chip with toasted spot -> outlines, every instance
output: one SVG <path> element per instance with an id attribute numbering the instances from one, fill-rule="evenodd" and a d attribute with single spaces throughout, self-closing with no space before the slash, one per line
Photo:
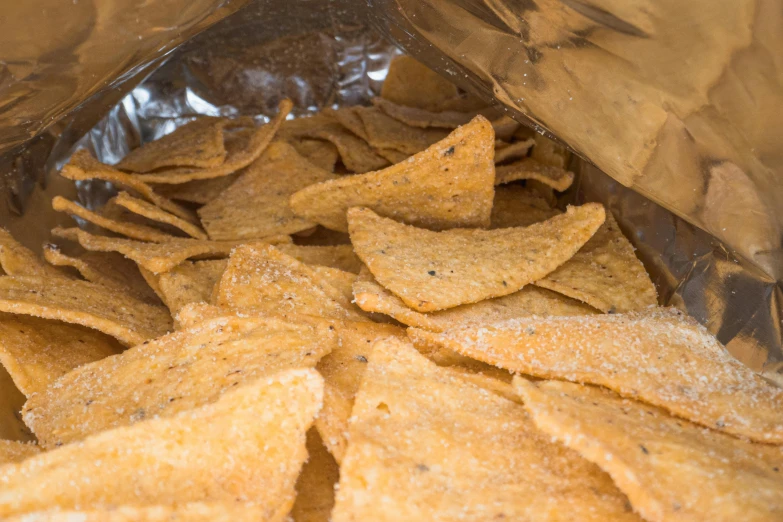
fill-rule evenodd
<path id="1" fill-rule="evenodd" d="M 170 213 L 165 211 L 150 203 L 140 199 L 132 197 L 128 193 L 123 191 L 116 196 L 113 201 L 118 205 L 134 213 L 156 222 L 165 224 L 177 228 L 191 237 L 197 239 L 207 239 L 206 233 L 199 227 Z"/>
<path id="2" fill-rule="evenodd" d="M 624 497 L 604 472 L 572 451 L 551 441 L 535 428 L 522 406 L 467 380 L 452 370 L 438 367 L 419 354 L 405 341 L 388 339 L 375 343 L 354 404 L 349 431 L 349 445 L 341 464 L 339 485 L 332 517 L 333 522 L 361 520 L 385 521 L 414 520 L 515 520 L 567 519 L 596 521 L 615 520 L 638 521 Z"/>
<path id="3" fill-rule="evenodd" d="M 127 350 L 121 354 L 79 367 L 58 380 L 53 387 L 29 399 L 23 408 L 23 419 L 36 435 L 41 445 L 48 448 L 84 439 L 91 434 L 157 417 L 167 417 L 214 402 L 228 390 L 283 370 L 295 368 L 311 368 L 336 345 L 335 336 L 326 324 L 300 322 L 296 324 L 276 318 L 221 316 L 189 327 Z"/>
<path id="4" fill-rule="evenodd" d="M 335 145 L 325 140 L 303 138 L 290 141 L 290 142 L 300 155 L 314 165 L 329 172 L 333 172 L 340 155 Z"/>
<path id="5" fill-rule="evenodd" d="M 282 252 L 306 264 L 313 265 L 320 265 L 354 273 L 358 273 L 362 266 L 361 262 L 354 252 L 350 245 L 334 245 L 312 246 L 289 244 L 275 246 Z"/>
<path id="6" fill-rule="evenodd" d="M 337 231 L 347 231 L 346 211 L 353 206 L 365 206 L 382 215 L 420 226 L 436 229 L 477 226 L 488 227 L 494 189 L 494 168 L 492 162 L 492 130 L 487 119 L 477 118 L 467 125 L 459 128 L 442 141 L 408 160 L 380 171 L 328 181 L 301 190 L 291 197 L 290 206 L 297 214 Z"/>
<path id="7" fill-rule="evenodd" d="M 334 504 L 334 488 L 339 478 L 339 469 L 335 460 L 327 450 L 316 429 L 310 429 L 307 434 L 307 442 L 308 460 L 304 465 L 296 485 L 297 496 L 290 515 L 293 522 L 329 522 L 330 513 Z"/>
<path id="8" fill-rule="evenodd" d="M 0 466 L 10 463 L 20 462 L 29 457 L 36 455 L 40 453 L 40 449 L 35 443 L 7 440 L 0 440 Z"/>
<path id="9" fill-rule="evenodd" d="M 263 507 L 267 518 L 277 519 L 289 511 L 293 503 L 295 482 L 306 456 L 305 435 L 322 403 L 323 380 L 313 369 L 297 369 L 258 379 L 226 392 L 216 402 L 166 418 L 153 418 L 137 425 L 125 426 L 96 434 L 79 443 L 69 444 L 27 459 L 20 463 L 0 467 L 0 483 L 4 484 L 0 498 L 0 517 L 56 507 L 62 509 L 104 509 L 121 504 L 144 505 L 197 502 L 254 502 Z"/>
<path id="10" fill-rule="evenodd" d="M 162 299 L 173 315 L 177 313 L 182 307 L 190 303 L 209 302 L 215 287 L 220 279 L 228 263 L 226 259 L 218 260 L 186 261 L 167 272 L 160 274 L 157 280 L 157 286 L 161 294 Z"/>
<path id="11" fill-rule="evenodd" d="M 534 141 L 532 140 L 518 141 L 509 143 L 499 140 L 496 142 L 494 160 L 497 165 L 514 159 L 524 158 L 530 149 L 534 145 Z"/>
<path id="12" fill-rule="evenodd" d="M 245 169 L 237 180 L 216 198 L 199 209 L 198 213 L 210 238 L 216 240 L 254 239 L 276 234 L 290 234 L 310 228 L 316 224 L 294 214 L 288 203 L 290 196 L 297 191 L 311 185 L 337 177 L 315 166 L 300 156 L 292 146 L 284 142 L 273 142 L 259 158 Z"/>
<path id="13" fill-rule="evenodd" d="M 230 186 L 239 177 L 239 172 L 222 177 L 203 180 L 197 180 L 176 185 L 158 184 L 153 185 L 155 192 L 171 199 L 199 204 L 205 204 L 211 201 Z"/>
<path id="14" fill-rule="evenodd" d="M 336 147 L 346 168 L 352 172 L 361 173 L 372 171 L 385 167 L 389 164 L 385 159 L 374 152 L 367 142 L 356 136 L 336 121 L 310 130 L 304 136 L 328 141 Z"/>
<path id="15" fill-rule="evenodd" d="M 120 294 L 101 285 L 85 281 L 28 276 L 0 277 L 0 311 L 15 314 L 29 315 L 76 324 L 95 329 L 113 337 L 125 345 L 134 345 L 166 333 L 171 325 L 171 317 L 164 307 L 151 305 L 126 295 Z"/>
<path id="16" fill-rule="evenodd" d="M 224 145 L 223 128 L 226 122 L 226 118 L 199 117 L 168 134 L 156 140 L 146 143 L 130 152 L 117 164 L 117 168 L 139 173 L 147 172 L 166 167 L 192 167 L 203 168 L 216 167 L 222 164 L 226 158 L 226 150 Z"/>
<path id="17" fill-rule="evenodd" d="M 529 188 L 513 185 L 496 187 L 491 217 L 491 228 L 525 227 L 551 218 L 561 213 L 558 209 L 552 208 L 545 199 Z"/>
<path id="18" fill-rule="evenodd" d="M 227 155 L 225 161 L 219 166 L 201 169 L 185 168 L 175 168 L 152 173 L 135 175 L 136 178 L 146 183 L 179 184 L 197 180 L 211 179 L 230 175 L 248 166 L 260 156 L 272 140 L 281 124 L 290 112 L 293 106 L 292 102 L 287 98 L 280 102 L 277 115 L 267 123 L 254 130 L 250 136 L 246 146 L 227 147 Z"/>
<path id="19" fill-rule="evenodd" d="M 530 382 L 518 376 L 513 382 L 537 427 L 605 470 L 628 497 L 635 510 L 649 521 L 736 520 L 770 521 L 778 519 L 783 509 L 783 482 L 779 476 L 783 465 L 783 450 L 778 446 L 751 443 L 674 418 L 661 409 L 621 397 L 608 390 L 559 381 Z"/>
<path id="20" fill-rule="evenodd" d="M 398 56 L 393 59 L 381 88 L 381 97 L 394 103 L 406 106 L 435 111 L 441 110 L 444 103 L 457 98 L 459 94 L 456 86 L 410 56 Z"/>
<path id="21" fill-rule="evenodd" d="M 448 129 L 428 128 L 424 129 L 408 125 L 391 117 L 374 107 L 357 107 L 356 112 L 363 124 L 367 137 L 367 141 L 373 148 L 397 150 L 407 154 L 416 154 L 448 136 Z"/>
<path id="22" fill-rule="evenodd" d="M 169 522 L 176 521 L 199 522 L 282 522 L 286 519 L 284 515 L 268 518 L 264 506 L 251 502 L 192 502 L 180 504 L 152 505 L 143 506 L 127 505 L 112 506 L 104 509 L 74 510 L 66 510 L 54 509 L 34 512 L 4 518 L 4 522 Z"/>
<path id="23" fill-rule="evenodd" d="M 55 268 L 45 263 L 29 249 L 20 244 L 6 229 L 0 227 L 0 266 L 5 274 L 11 276 L 33 276 L 56 277 L 66 277 L 68 276 Z"/>
<path id="24" fill-rule="evenodd" d="M 268 245 L 240 245 L 232 253 L 227 267 L 215 290 L 213 303 L 218 306 L 238 310 L 274 312 L 282 315 L 301 314 L 341 319 L 364 319 L 359 311 L 354 311 L 353 306 L 343 293 L 326 282 L 306 265 Z"/>
<path id="25" fill-rule="evenodd" d="M 643 265 L 635 255 L 634 248 L 622 232 L 609 211 L 606 220 L 591 239 L 566 263 L 534 284 L 582 301 L 604 312 L 624 312 L 641 310 L 657 304 L 657 292 Z"/>
<path id="26" fill-rule="evenodd" d="M 78 325 L 23 315 L 0 313 L 0 362 L 11 376 L 17 388 L 28 398 L 34 394 L 41 393 L 57 379 L 77 367 L 121 352 L 123 348 L 115 339 L 95 330 Z"/>
<path id="27" fill-rule="evenodd" d="M 567 261 L 587 242 L 604 221 L 605 213 L 601 204 L 589 203 L 579 207 L 569 207 L 567 212 L 531 226 L 489 230 L 461 229 L 436 232 L 403 224 L 380 216 L 365 208 L 352 208 L 348 212 L 351 239 L 357 254 L 380 284 L 397 296 L 409 307 L 420 312 L 431 312 L 513 293 L 530 283 L 542 278 Z"/>
<path id="28" fill-rule="evenodd" d="M 405 331 L 401 328 L 391 325 L 366 322 L 345 322 L 334 325 L 338 336 L 338 343 L 334 350 L 319 362 L 317 369 L 325 380 L 323 409 L 316 420 L 315 424 L 326 446 L 338 462 L 342 461 L 348 443 L 347 438 L 348 424 L 356 394 L 358 390 L 374 344 L 377 340 L 389 337 L 405 339 Z"/>
<path id="29" fill-rule="evenodd" d="M 496 173 L 495 184 L 499 185 L 508 183 L 519 180 L 535 180 L 551 187 L 555 190 L 561 192 L 569 188 L 573 182 L 574 178 L 574 173 L 564 169 L 544 164 L 530 158 L 526 158 L 510 164 L 496 167 Z"/>
<path id="30" fill-rule="evenodd" d="M 783 443 L 783 415 L 779 406 L 783 398 L 783 391 L 762 378 L 731 356 L 725 348 L 697 322 L 676 309 L 660 308 L 642 312 L 574 317 L 520 318 L 490 325 L 456 326 L 440 334 L 413 329 L 408 332 L 413 339 L 439 345 L 469 357 L 516 372 L 544 378 L 555 378 L 604 386 L 619 393 L 666 409 L 674 414 L 711 428 L 762 442 Z"/>
<path id="31" fill-rule="evenodd" d="M 60 175 L 68 179 L 76 181 L 86 181 L 96 179 L 109 182 L 127 190 L 131 190 L 161 208 L 193 223 L 199 223 L 195 213 L 158 194 L 145 182 L 132 175 L 117 170 L 96 160 L 87 150 L 81 149 L 75 153 L 61 171 Z"/>
<path id="32" fill-rule="evenodd" d="M 137 263 L 141 267 L 155 274 L 166 272 L 189 258 L 201 256 L 224 257 L 228 256 L 233 248 L 246 242 L 242 241 L 214 241 L 179 238 L 175 238 L 163 243 L 149 243 L 120 238 L 115 238 L 93 235 L 79 229 L 55 229 L 51 232 L 58 237 L 78 241 L 81 246 L 87 250 L 101 252 L 118 252 Z M 267 243 L 290 242 L 290 236 L 273 236 L 266 238 L 253 241 Z"/>

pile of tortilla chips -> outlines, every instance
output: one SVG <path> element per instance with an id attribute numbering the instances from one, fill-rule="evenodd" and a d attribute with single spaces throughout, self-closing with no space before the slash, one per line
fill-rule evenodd
<path id="1" fill-rule="evenodd" d="M 606 521 L 781 520 L 783 516 L 783 392 L 739 363 L 703 327 L 676 309 L 658 307 L 655 286 L 613 217 L 601 204 L 556 205 L 573 181 L 565 152 L 467 95 L 409 57 L 394 60 L 381 95 L 371 106 L 332 110 L 288 120 L 291 103 L 283 100 L 277 115 L 261 127 L 246 119 L 199 118 L 109 167 L 80 150 L 61 173 L 69 179 L 110 181 L 118 193 L 98 209 L 57 197 L 52 207 L 77 219 L 72 228 L 56 228 L 42 260 L 0 229 L 0 363 L 20 393 L 4 402 L 25 423 L 15 440 L 0 440 L 0 520 L 216 521 Z"/>

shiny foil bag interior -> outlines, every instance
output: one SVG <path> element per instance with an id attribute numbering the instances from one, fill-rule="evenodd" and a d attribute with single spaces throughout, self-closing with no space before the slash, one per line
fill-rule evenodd
<path id="1" fill-rule="evenodd" d="M 762 50 L 749 44 L 762 36 L 783 38 L 783 30 L 767 26 L 764 33 L 734 31 L 726 42 L 716 43 L 710 27 L 731 34 L 728 22 L 754 24 L 764 12 L 764 1 L 742 16 L 709 20 L 716 25 L 692 27 L 689 44 L 704 52 L 672 54 L 692 65 L 713 52 L 721 54 L 721 63 L 704 62 L 706 78 L 694 72 L 683 76 L 682 64 L 651 63 L 648 70 L 618 69 L 597 59 L 606 55 L 623 62 L 635 51 L 641 61 L 653 51 L 644 47 L 619 52 L 625 39 L 640 38 L 681 50 L 685 43 L 655 16 L 637 18 L 630 5 L 601 2 L 600 6 L 578 2 L 422 1 L 350 0 L 279 2 L 275 0 L 255 0 L 233 14 L 243 3 L 203 2 L 200 17 L 191 17 L 188 29 L 162 37 L 149 19 L 140 41 L 161 37 L 154 47 L 140 47 L 118 77 L 104 77 L 110 88 L 76 91 L 58 109 L 62 115 L 46 123 L 42 106 L 30 105 L 29 126 L 20 128 L 21 112 L 0 114 L 4 204 L 1 223 L 30 247 L 39 250 L 54 225 L 67 223 L 67 218 L 51 211 L 51 198 L 57 194 L 76 196 L 88 207 L 103 203 L 115 190 L 103 182 L 72 183 L 55 174 L 77 148 L 88 148 L 102 161 L 114 164 L 138 144 L 156 139 L 199 114 L 269 118 L 281 97 L 293 99 L 297 116 L 329 107 L 365 104 L 378 93 L 392 57 L 405 50 L 463 87 L 508 110 L 511 115 L 570 146 L 577 154 L 571 166 L 578 174 L 577 184 L 564 197 L 567 202 L 601 201 L 612 210 L 654 279 L 661 304 L 681 307 L 708 327 L 738 359 L 774 382 L 783 384 L 781 252 L 780 237 L 781 159 L 773 133 L 783 114 L 770 108 L 781 92 L 772 90 L 772 70 L 759 79 L 755 108 L 735 91 L 757 77 L 743 77 L 742 86 L 729 82 L 721 91 L 718 79 L 739 76 L 738 66 L 762 68 L 763 62 L 737 62 L 743 48 L 761 61 Z M 633 110 L 648 103 L 649 87 L 677 89 L 697 85 L 707 91 L 699 125 L 723 123 L 707 106 L 726 109 L 726 119 L 741 110 L 756 120 L 731 120 L 704 149 L 689 127 L 695 121 L 655 112 L 666 104 L 655 106 L 648 121 Z M 12 420 L 19 398 L 9 392 L 0 406 L 0 418 Z M 56 85 L 58 78 L 42 70 L 39 87 Z M 170 54 L 165 54 L 187 36 L 215 23 Z M 17 438 L 18 423 L 4 422 L 8 438 Z M 557 57 L 558 68 L 545 68 L 550 53 Z M 669 78 L 644 79 L 653 69 Z M 697 10 L 687 15 L 700 20 Z M 633 104 L 627 96 L 640 95 Z"/>

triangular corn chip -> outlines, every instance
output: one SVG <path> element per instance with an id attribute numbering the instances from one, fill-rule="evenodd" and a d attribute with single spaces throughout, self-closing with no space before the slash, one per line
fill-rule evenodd
<path id="1" fill-rule="evenodd" d="M 282 252 L 306 264 L 313 265 L 320 265 L 354 273 L 358 273 L 362 266 L 361 262 L 353 251 L 351 245 L 338 245 L 310 246 L 291 244 L 275 245 Z"/>
<path id="2" fill-rule="evenodd" d="M 641 400 L 668 410 L 674 414 L 714 429 L 764 442 L 783 443 L 783 413 L 780 408 L 783 392 L 734 359 L 718 341 L 694 320 L 675 309 L 655 309 L 650 311 L 622 314 L 579 317 L 523 318 L 492 325 L 455 327 L 438 334 L 413 329 L 408 332 L 416 341 L 420 339 L 509 370 L 545 378 L 556 378 L 605 386 L 623 395 Z"/>
<path id="3" fill-rule="evenodd" d="M 535 423 L 540 429 L 600 466 L 611 475 L 617 485 L 629 498 L 635 510 L 649 521 L 734 521 L 770 521 L 779 519 L 783 508 L 783 481 L 780 476 L 783 465 L 783 450 L 779 447 L 742 441 L 672 417 L 662 410 L 636 401 L 623 399 L 608 390 L 557 381 L 530 382 L 518 377 L 514 383 Z"/>
<path id="4" fill-rule="evenodd" d="M 349 302 L 353 301 L 353 285 L 357 278 L 357 274 L 330 267 L 317 265 L 313 265 L 309 268 L 324 281 L 337 290 L 344 296 L 345 300 Z"/>
<path id="5" fill-rule="evenodd" d="M 384 216 L 395 218 L 408 223 L 435 229 L 444 229 L 457 227 L 488 226 L 492 203 L 494 171 L 492 163 L 492 129 L 484 118 L 477 119 L 455 131 L 446 139 L 408 160 L 381 171 L 329 181 L 309 187 L 294 194 L 291 199 L 291 207 L 297 214 L 335 230 L 347 231 L 346 211 L 353 206 L 365 206 Z"/>
<path id="6" fill-rule="evenodd" d="M 167 417 L 214 402 L 229 389 L 280 371 L 293 368 L 311 368 L 336 345 L 335 336 L 325 324 L 295 324 L 274 318 L 245 318 L 224 316 L 209 320 L 130 349 L 121 354 L 80 367 L 58 380 L 55 386 L 29 399 L 23 408 L 23 416 L 43 447 L 51 447 L 80 440 L 94 433 L 139 422 L 147 418 Z"/>
<path id="7" fill-rule="evenodd" d="M 528 188 L 519 186 L 496 186 L 491 217 L 491 228 L 526 227 L 538 222 L 545 221 L 562 212 L 549 206 L 546 200 Z"/>
<path id="8" fill-rule="evenodd" d="M 434 127 L 451 129 L 456 128 L 469 122 L 472 118 L 476 116 L 476 112 L 458 112 L 452 111 L 436 112 L 409 106 L 401 105 L 393 102 L 382 97 L 372 99 L 373 105 L 389 116 L 410 126 L 423 128 Z"/>
<path id="9" fill-rule="evenodd" d="M 534 144 L 534 140 L 519 141 L 511 143 L 508 143 L 498 140 L 495 146 L 495 153 L 494 158 L 495 164 L 500 164 L 515 159 L 524 158 L 530 149 Z"/>
<path id="10" fill-rule="evenodd" d="M 268 518 L 264 506 L 249 502 L 225 501 L 227 502 L 192 502 L 177 504 L 139 506 L 133 505 L 113 505 L 105 509 L 73 510 L 54 509 L 27 513 L 22 515 L 3 518 L 4 522 L 169 522 L 176 521 L 199 522 L 285 522 L 286 516 L 282 515 Z"/>
<path id="11" fill-rule="evenodd" d="M 36 455 L 40 453 L 40 449 L 36 444 L 24 442 L 8 440 L 0 440 L 0 465 L 11 463 L 20 462 L 29 457 Z"/>
<path id="12" fill-rule="evenodd" d="M 567 262 L 544 278 L 536 282 L 536 285 L 552 290 L 582 301 L 605 312 L 624 312 L 640 310 L 657 304 L 657 295 L 656 290 L 643 265 L 635 255 L 634 248 L 622 232 L 611 214 L 607 213 L 606 221 L 590 240 Z"/>
<path id="13" fill-rule="evenodd" d="M 410 154 L 415 154 L 444 139 L 449 132 L 444 129 L 430 128 L 424 129 L 410 126 L 391 117 L 376 108 L 362 107 L 358 108 L 357 113 L 363 123 L 368 143 L 376 149 L 391 149 Z"/>
<path id="14" fill-rule="evenodd" d="M 156 222 L 172 226 L 184 232 L 191 237 L 197 239 L 207 239 L 206 233 L 199 227 L 168 212 L 167 212 L 152 204 L 137 198 L 132 197 L 126 192 L 121 192 L 113 199 L 114 203 L 134 213 Z"/>
<path id="15" fill-rule="evenodd" d="M 353 293 L 357 305 L 364 311 L 385 314 L 404 324 L 440 333 L 450 327 L 471 324 L 493 323 L 517 317 L 538 316 L 564 316 L 593 314 L 598 312 L 587 306 L 553 292 L 531 286 L 527 286 L 510 295 L 459 306 L 451 309 L 427 313 L 418 312 L 406 306 L 402 300 L 378 284 L 367 269 L 363 269 L 353 287 Z"/>
<path id="16" fill-rule="evenodd" d="M 174 200 L 189 202 L 203 205 L 211 201 L 230 186 L 239 177 L 240 173 L 238 172 L 222 177 L 203 180 L 198 180 L 175 185 L 159 184 L 154 185 L 155 192 L 161 195 Z"/>
<path id="17" fill-rule="evenodd" d="M 147 174 L 139 174 L 134 177 L 146 183 L 176 184 L 185 183 L 196 180 L 211 179 L 226 176 L 245 168 L 260 156 L 272 140 L 281 124 L 286 118 L 293 106 L 291 100 L 285 99 L 280 102 L 277 115 L 266 124 L 259 127 L 253 131 L 246 146 L 232 150 L 228 147 L 228 153 L 224 162 L 220 166 L 202 169 L 178 168 Z"/>
<path id="18" fill-rule="evenodd" d="M 145 144 L 129 153 L 118 163 L 117 168 L 140 173 L 152 171 L 164 167 L 193 167 L 202 168 L 217 167 L 225 161 L 226 153 L 223 136 L 223 128 L 227 120 L 223 118 L 200 117 L 176 129 L 172 132 L 154 141 Z"/>
<path id="19" fill-rule="evenodd" d="M 192 223 L 199 223 L 195 213 L 181 206 L 158 194 L 145 182 L 130 174 L 122 172 L 100 162 L 93 158 L 87 150 L 81 149 L 75 153 L 61 171 L 60 175 L 68 179 L 76 181 L 86 181 L 95 179 L 109 182 L 127 190 L 135 192 L 155 205 Z"/>
<path id="20" fill-rule="evenodd" d="M 5 274 L 11 276 L 31 276 L 54 277 L 68 277 L 57 269 L 47 264 L 30 250 L 22 245 L 5 229 L 0 226 L 0 266 Z"/>
<path id="21" fill-rule="evenodd" d="M 84 248 L 91 251 L 106 252 L 118 252 L 137 263 L 141 267 L 156 274 L 165 272 L 178 265 L 189 258 L 206 255 L 217 257 L 226 257 L 235 246 L 245 243 L 241 241 L 214 241 L 178 238 L 174 238 L 164 243 L 148 243 L 126 239 L 92 235 L 80 229 L 54 229 L 51 234 L 65 239 L 76 240 Z M 254 241 L 274 243 L 291 241 L 289 236 L 274 236 L 267 238 Z"/>
<path id="22" fill-rule="evenodd" d="M 291 144 L 301 156 L 314 165 L 329 172 L 333 172 L 338 159 L 340 158 L 339 152 L 334 144 L 324 140 L 303 138 L 290 141 Z"/>
<path id="23" fill-rule="evenodd" d="M 173 315 L 177 313 L 182 307 L 190 303 L 209 302 L 214 289 L 226 268 L 229 260 L 221 259 L 222 260 L 186 261 L 167 272 L 160 274 L 156 281 L 162 299 Z"/>
<path id="24" fill-rule="evenodd" d="M 254 502 L 263 507 L 267 517 L 276 520 L 293 505 L 295 480 L 306 457 L 305 434 L 320 407 L 322 396 L 322 380 L 314 370 L 291 370 L 230 390 L 215 403 L 168 418 L 151 419 L 137 425 L 118 428 L 97 434 L 80 443 L 70 444 L 30 458 L 20 463 L 0 467 L 0 483 L 4 484 L 0 498 L 0 517 L 45 509 L 103 509 L 121 504 L 146 505 L 197 502 Z"/>
<path id="25" fill-rule="evenodd" d="M 366 142 L 349 131 L 339 123 L 333 122 L 312 129 L 305 134 L 306 137 L 319 139 L 328 141 L 336 147 L 346 168 L 352 172 L 361 173 L 372 171 L 384 167 L 389 164 L 384 158 L 375 153 Z"/>
<path id="26" fill-rule="evenodd" d="M 332 117 L 347 129 L 360 138 L 365 141 L 369 141 L 367 133 L 365 128 L 364 123 L 359 115 L 359 111 L 363 110 L 364 107 L 354 106 L 352 107 L 345 107 L 335 110 L 328 110 L 324 112 Z"/>
<path id="27" fill-rule="evenodd" d="M 351 304 L 339 290 L 332 287 L 304 264 L 268 245 L 244 245 L 236 248 L 229 259 L 228 265 L 214 293 L 216 305 L 236 310 L 252 310 L 274 312 L 282 315 L 301 314 L 341 319 L 362 319 L 361 313 L 353 311 Z"/>
<path id="28" fill-rule="evenodd" d="M 514 293 L 527 284 L 542 278 L 572 257 L 604 222 L 605 213 L 601 204 L 589 203 L 579 207 L 569 207 L 566 213 L 527 227 L 487 230 L 461 229 L 439 232 L 409 226 L 379 216 L 367 208 L 351 208 L 348 213 L 351 239 L 356 252 L 380 284 L 402 299 L 408 307 L 421 312 L 435 311 Z"/>
<path id="29" fill-rule="evenodd" d="M 444 103 L 458 97 L 458 90 L 456 86 L 410 56 L 398 56 L 393 59 L 381 88 L 381 97 L 394 103 L 406 106 L 435 111 L 441 110 Z"/>
<path id="30" fill-rule="evenodd" d="M 345 322 L 335 325 L 339 341 L 336 348 L 319 362 L 317 369 L 325 380 L 323 408 L 315 424 L 326 446 L 338 462 L 342 461 L 347 445 L 348 422 L 351 415 L 355 396 L 358 391 L 374 342 L 389 337 L 405 339 L 405 331 L 397 326 L 375 323 Z"/>
<path id="31" fill-rule="evenodd" d="M 171 317 L 165 308 L 148 304 L 128 296 L 120 294 L 104 286 L 85 281 L 46 278 L 30 276 L 7 277 L 0 277 L 0 311 L 16 314 L 30 315 L 47 319 L 52 319 L 80 325 L 95 329 L 114 337 L 124 345 L 134 345 L 166 333 L 171 325 Z"/>
<path id="32" fill-rule="evenodd" d="M 530 158 L 526 158 L 510 164 L 497 167 L 496 172 L 495 185 L 504 184 L 519 180 L 535 180 L 547 185 L 560 192 L 564 191 L 570 187 L 574 179 L 574 173 L 560 168 L 544 164 Z"/>
<path id="33" fill-rule="evenodd" d="M 349 432 L 350 443 L 340 468 L 340 479 L 332 521 L 337 522 L 360 520 L 386 521 L 415 520 L 593 520 L 639 520 L 630 510 L 626 499 L 599 468 L 565 447 L 553 443 L 533 426 L 523 407 L 471 383 L 451 370 L 438 367 L 419 354 L 407 343 L 397 340 L 384 340 L 375 344 L 354 405 Z"/>
<path id="34" fill-rule="evenodd" d="M 284 142 L 273 142 L 263 155 L 245 169 L 237 181 L 215 199 L 197 211 L 210 238 L 216 240 L 253 239 L 276 234 L 288 234 L 297 232 L 313 227 L 313 223 L 295 215 L 287 202 L 293 193 L 308 186 L 337 177 L 315 166 L 300 156 L 292 146 Z"/>
<path id="35" fill-rule="evenodd" d="M 22 315 L 15 315 L 3 313 L 0 316 L 0 361 L 11 376 L 16 386 L 27 397 L 42 392 L 57 379 L 77 367 L 121 352 L 123 348 L 112 338 L 95 330 L 77 325 Z"/>
<path id="36" fill-rule="evenodd" d="M 57 245 L 49 243 L 44 246 L 44 257 L 51 265 L 73 267 L 88 281 L 99 284 L 120 292 L 129 294 L 151 304 L 159 304 L 160 302 L 155 293 L 148 285 L 134 262 L 117 253 L 109 252 L 84 252 L 77 257 L 64 254 Z"/>
<path id="37" fill-rule="evenodd" d="M 305 137 L 315 129 L 323 127 L 328 124 L 335 123 L 335 120 L 330 111 L 326 110 L 289 120 L 284 121 L 278 130 L 277 137 L 290 143 L 297 140 Z"/>
<path id="38" fill-rule="evenodd" d="M 290 514 L 291 519 L 295 522 L 329 522 L 330 515 L 334 502 L 334 488 L 339 478 L 339 469 L 335 460 L 325 447 L 323 442 L 315 429 L 310 429 L 307 434 L 307 442 L 308 460 L 304 465 L 296 485 L 296 500 Z"/>

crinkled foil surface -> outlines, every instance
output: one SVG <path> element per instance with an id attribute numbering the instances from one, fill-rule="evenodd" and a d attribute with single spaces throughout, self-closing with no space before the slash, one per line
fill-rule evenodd
<path id="1" fill-rule="evenodd" d="M 743 50 L 759 36 L 744 30 L 763 17 L 768 3 L 731 2 L 679 4 L 690 16 L 719 10 L 714 19 L 692 28 L 688 41 L 672 33 L 681 30 L 682 20 L 659 19 L 662 11 L 641 12 L 639 5 L 602 0 L 590 3 L 573 0 L 474 1 L 398 0 L 320 0 L 252 0 L 248 6 L 223 19 L 169 55 L 167 62 L 141 83 L 131 74 L 82 102 L 78 111 L 52 125 L 20 150 L 2 157 L 5 202 L 0 221 L 31 247 L 39 249 L 52 226 L 68 220 L 49 211 L 53 194 L 77 196 L 89 207 L 105 200 L 113 189 L 102 183 L 82 183 L 78 188 L 54 174 L 76 147 L 88 147 L 103 161 L 113 164 L 137 144 L 161 137 L 196 114 L 256 116 L 261 122 L 273 113 L 281 96 L 294 99 L 298 116 L 325 107 L 366 103 L 377 92 L 398 45 L 465 88 L 494 99 L 514 116 L 558 137 L 591 162 L 575 159 L 573 168 L 580 174 L 576 188 L 566 194 L 569 201 L 602 201 L 612 209 L 656 282 L 662 304 L 680 307 L 705 324 L 738 359 L 776 382 L 783 383 L 781 336 L 783 288 L 780 281 L 781 135 L 760 134 L 780 124 L 780 90 L 770 90 L 783 68 L 781 54 L 766 57 L 774 63 L 742 62 Z M 656 112 L 665 100 L 650 108 L 650 85 L 675 89 L 693 84 L 704 90 L 705 102 L 729 111 L 746 109 L 754 121 L 731 120 L 706 150 L 694 145 L 717 129 L 702 128 L 696 137 L 690 128 L 694 121 Z M 629 45 L 634 38 L 670 44 L 673 50 L 695 45 L 699 52 L 670 55 L 684 63 L 655 65 L 673 77 L 644 79 L 649 70 L 633 70 L 635 60 L 652 59 L 649 47 Z M 739 134 L 752 141 L 750 149 L 727 148 L 724 155 L 709 155 Z M 738 77 L 759 73 L 762 65 L 771 67 L 756 84 L 759 91 L 736 92 L 749 85 Z M 765 36 L 783 38 L 782 16 L 773 14 L 778 27 L 767 27 Z M 722 62 L 694 63 L 715 46 Z M 546 69 L 550 54 L 557 56 L 558 67 Z M 159 61 L 161 43 L 147 58 Z M 8 119 L 0 115 L 0 131 L 7 132 Z M 674 3 L 661 2 L 654 9 L 673 9 Z M 736 84 L 720 87 L 717 77 Z M 682 70 L 704 66 L 703 73 Z M 612 60 L 597 67 L 607 53 Z M 682 104 L 696 103 L 683 94 Z"/>

